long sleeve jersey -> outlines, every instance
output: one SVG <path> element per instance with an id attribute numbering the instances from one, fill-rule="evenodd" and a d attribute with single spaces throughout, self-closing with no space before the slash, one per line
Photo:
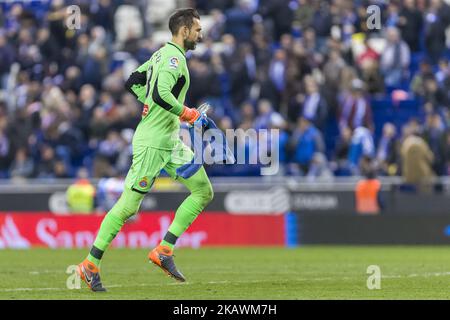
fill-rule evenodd
<path id="1" fill-rule="evenodd" d="M 161 149 L 172 150 L 179 141 L 179 132 L 180 124 L 179 117 L 182 113 L 185 98 L 190 82 L 186 59 L 184 50 L 179 46 L 173 42 L 169 42 L 153 54 L 150 59 L 140 66 L 132 73 L 125 86 L 138 100 L 144 104 L 141 121 L 138 125 L 133 138 L 133 145 L 142 145 Z"/>

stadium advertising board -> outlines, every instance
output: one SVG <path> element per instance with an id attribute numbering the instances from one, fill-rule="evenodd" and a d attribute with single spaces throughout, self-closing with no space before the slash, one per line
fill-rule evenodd
<path id="1" fill-rule="evenodd" d="M 14 213 L 2 212 L 0 216 L 0 248 L 22 248 L 39 247 L 62 248 L 86 248 L 92 245 L 103 217 L 102 215 L 84 215 L 56 216 L 48 212 L 35 213 L 31 212 Z M 180 247 L 187 247 L 196 248 L 204 246 L 263 246 L 283 246 L 285 242 L 285 228 L 283 216 L 232 215 L 222 212 L 214 212 L 214 214 L 202 213 L 176 244 Z M 173 218 L 173 214 L 166 212 L 144 212 L 127 222 L 111 245 L 117 248 L 151 248 L 157 245 L 163 237 Z"/>

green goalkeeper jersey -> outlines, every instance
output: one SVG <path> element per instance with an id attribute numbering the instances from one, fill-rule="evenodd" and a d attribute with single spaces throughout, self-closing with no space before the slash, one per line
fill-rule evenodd
<path id="1" fill-rule="evenodd" d="M 168 42 L 167 44 L 154 53 L 148 61 L 143 64 L 131 75 L 126 84 L 127 89 L 141 102 L 144 103 L 141 121 L 138 125 L 133 138 L 133 145 L 139 145 L 168 150 L 173 149 L 180 140 L 179 135 L 180 122 L 179 117 L 183 111 L 184 101 L 190 82 L 189 74 L 184 50 L 179 46 L 172 42 Z"/>

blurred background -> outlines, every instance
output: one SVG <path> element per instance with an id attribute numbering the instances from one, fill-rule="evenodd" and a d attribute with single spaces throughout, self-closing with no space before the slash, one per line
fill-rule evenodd
<path id="1" fill-rule="evenodd" d="M 449 243 L 450 238 L 450 111 L 450 1 L 438 0 L 369 1 L 255 0 L 135 0 L 84 0 L 0 1 L 0 212 L 0 248 L 39 245 L 58 247 L 88 246 L 102 215 L 115 203 L 123 188 L 123 179 L 131 163 L 131 139 L 141 116 L 142 105 L 123 88 L 128 75 L 170 39 L 167 25 L 170 14 L 178 8 L 193 7 L 200 11 L 204 41 L 188 57 L 191 84 L 185 105 L 196 106 L 207 100 L 214 107 L 211 116 L 222 129 L 279 129 L 277 145 L 281 168 L 276 176 L 260 176 L 261 165 L 214 165 L 206 167 L 217 195 L 197 226 L 208 235 L 193 244 L 186 235 L 186 246 L 215 245 L 295 245 L 307 243 Z M 124 233 L 141 232 L 140 236 L 126 238 L 120 246 L 152 246 L 157 236 L 151 237 L 148 228 L 158 229 L 187 194 L 180 186 L 163 175 L 143 202 L 144 218 L 131 221 Z M 71 5 L 77 5 L 80 13 L 78 29 L 67 28 Z M 212 221 L 220 218 L 228 229 L 216 240 Z M 249 156 L 258 152 L 251 141 L 238 145 Z M 376 5 L 381 15 L 368 11 L 370 5 Z M 249 228 L 259 236 L 246 239 Z M 277 225 L 268 237 L 266 230 Z"/>

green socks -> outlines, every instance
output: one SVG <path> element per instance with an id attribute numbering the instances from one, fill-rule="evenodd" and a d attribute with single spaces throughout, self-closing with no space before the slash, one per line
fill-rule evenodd
<path id="1" fill-rule="evenodd" d="M 164 245 L 173 249 L 176 241 L 183 234 L 212 199 L 213 197 L 213 190 L 211 184 L 203 167 L 201 167 L 200 170 L 191 177 L 187 179 L 179 177 L 177 180 L 185 186 L 191 193 L 183 202 L 177 210 L 173 221 L 160 245 Z"/>
<path id="2" fill-rule="evenodd" d="M 99 267 L 102 256 L 104 252 L 108 247 L 122 227 L 126 220 L 135 214 L 138 210 L 144 196 L 144 195 L 128 189 L 125 189 L 117 203 L 114 206 L 107 214 L 104 218 L 97 236 L 89 254 L 87 259 Z"/>
<path id="3" fill-rule="evenodd" d="M 197 217 L 199 213 L 203 210 L 202 206 L 198 205 L 192 195 L 185 199 L 176 212 L 175 217 L 168 230 L 164 238 L 159 245 L 164 245 L 169 247 L 173 249 L 176 241 L 187 229 Z"/>
<path id="4" fill-rule="evenodd" d="M 191 193 L 183 202 L 177 210 L 174 218 L 164 238 L 159 244 L 167 246 L 173 249 L 178 238 L 184 233 L 197 217 L 200 213 L 213 198 L 213 190 L 205 171 L 203 167 L 189 179 L 178 178 L 178 181 L 185 185 Z M 87 259 L 99 267 L 103 254 L 127 220 L 137 212 L 145 195 L 125 188 L 119 200 L 104 218 L 97 236 L 88 256 Z"/>

